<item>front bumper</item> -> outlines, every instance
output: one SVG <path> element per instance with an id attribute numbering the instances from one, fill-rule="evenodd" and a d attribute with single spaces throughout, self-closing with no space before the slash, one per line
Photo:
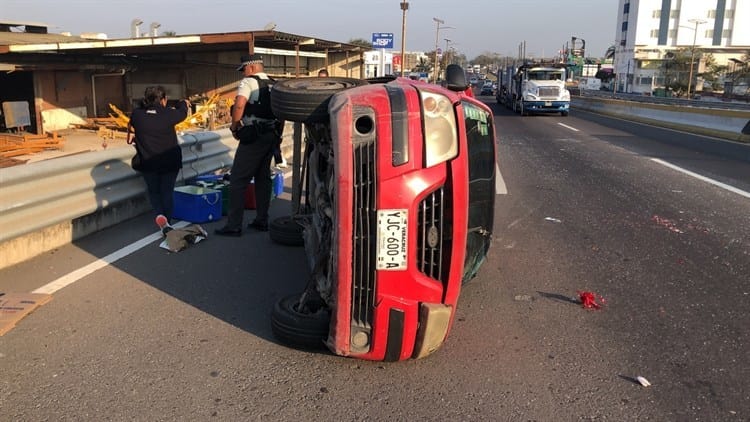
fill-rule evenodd
<path id="1" fill-rule="evenodd" d="M 569 107 L 570 105 L 569 101 L 524 101 L 524 111 L 530 112 L 541 113 L 550 113 L 565 112 L 569 111 Z"/>

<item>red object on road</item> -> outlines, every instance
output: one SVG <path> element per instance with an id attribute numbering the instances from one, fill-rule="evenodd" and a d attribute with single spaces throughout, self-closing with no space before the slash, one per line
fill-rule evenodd
<path id="1" fill-rule="evenodd" d="M 579 291 L 579 296 L 583 307 L 587 309 L 592 309 L 597 310 L 601 309 L 602 305 L 606 303 L 606 301 L 603 297 L 599 296 L 598 297 L 601 303 L 597 303 L 597 296 L 595 293 L 586 291 Z"/>

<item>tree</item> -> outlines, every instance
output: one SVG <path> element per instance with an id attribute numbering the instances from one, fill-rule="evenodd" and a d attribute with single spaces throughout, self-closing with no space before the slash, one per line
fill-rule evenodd
<path id="1" fill-rule="evenodd" d="M 169 30 L 168 31 L 164 31 L 162 34 L 162 36 L 172 37 L 177 35 L 177 33 L 175 31 Z"/>
<path id="2" fill-rule="evenodd" d="M 419 73 L 425 72 L 429 73 L 432 69 L 432 67 L 429 60 L 424 57 L 419 57 L 418 62 L 414 68 L 412 70 L 415 72 L 421 72 Z"/>
<path id="3" fill-rule="evenodd" d="M 719 77 L 727 71 L 728 66 L 724 65 L 719 65 L 716 61 L 715 57 L 710 52 L 705 56 L 704 63 L 704 71 L 698 75 L 703 78 L 705 82 L 709 83 L 712 89 L 717 90 L 721 89 L 722 87 L 719 81 Z"/>
<path id="4" fill-rule="evenodd" d="M 735 83 L 741 80 L 750 78 L 750 53 L 746 53 L 739 61 L 733 60 L 733 64 L 730 68 L 728 65 L 729 74 L 728 75 L 734 84 Z"/>
<path id="5" fill-rule="evenodd" d="M 662 71 L 665 81 L 665 87 L 669 88 L 678 96 L 684 94 L 687 90 L 691 58 L 691 48 L 680 48 L 665 54 L 665 58 L 662 63 Z M 700 60 L 700 52 L 695 53 L 695 61 L 697 64 Z"/>
<path id="6" fill-rule="evenodd" d="M 483 52 L 483 53 L 473 59 L 471 63 L 478 64 L 483 67 L 495 64 L 500 61 L 500 55 L 496 53 L 487 52 Z"/>
<path id="7" fill-rule="evenodd" d="M 371 50 L 372 48 L 372 42 L 362 38 L 358 38 L 354 39 L 350 39 L 347 44 L 351 44 L 362 47 L 365 50 Z"/>

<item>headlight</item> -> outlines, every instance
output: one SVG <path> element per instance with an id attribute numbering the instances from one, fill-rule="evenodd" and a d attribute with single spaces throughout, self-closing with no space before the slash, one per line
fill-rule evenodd
<path id="1" fill-rule="evenodd" d="M 420 91 L 420 96 L 422 104 L 424 123 L 425 163 L 426 167 L 430 167 L 453 158 L 457 155 L 458 146 L 456 122 L 454 109 L 449 99 L 442 95 L 429 92 Z"/>

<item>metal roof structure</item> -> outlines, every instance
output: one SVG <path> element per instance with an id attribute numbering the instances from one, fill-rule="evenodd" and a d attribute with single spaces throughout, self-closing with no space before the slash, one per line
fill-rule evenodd
<path id="1" fill-rule="evenodd" d="M 361 46 L 271 30 L 167 36 L 114 39 L 86 38 L 59 34 L 0 31 L 0 67 L 21 70 L 35 70 L 41 65 L 80 65 L 84 63 L 119 64 L 130 61 L 129 59 L 145 56 L 157 57 L 165 53 L 179 53 L 224 50 L 235 50 L 276 55 L 320 56 L 335 53 L 350 53 L 359 54 L 364 50 Z"/>

